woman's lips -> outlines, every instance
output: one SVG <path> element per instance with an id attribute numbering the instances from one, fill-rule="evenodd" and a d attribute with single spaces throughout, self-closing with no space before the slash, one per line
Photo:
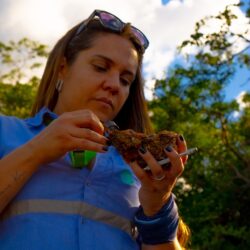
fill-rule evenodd
<path id="1" fill-rule="evenodd" d="M 112 101 L 108 99 L 103 97 L 104 98 L 96 98 L 96 100 L 105 104 L 111 107 L 112 111 L 114 108 Z"/>

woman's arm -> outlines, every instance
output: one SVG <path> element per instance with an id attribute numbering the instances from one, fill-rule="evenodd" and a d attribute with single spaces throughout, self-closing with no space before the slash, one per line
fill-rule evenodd
<path id="1" fill-rule="evenodd" d="M 105 152 L 105 146 L 108 140 L 103 135 L 103 127 L 98 118 L 89 110 L 79 110 L 63 114 L 37 135 L 25 144 L 14 150 L 0 160 L 0 214 L 7 205 L 15 196 L 38 169 L 40 165 L 48 163 L 56 160 L 64 155 L 68 152 L 76 149 L 83 150 L 92 150 L 98 152 Z"/>
<path id="2" fill-rule="evenodd" d="M 179 153 L 187 150 L 186 144 L 182 136 L 178 140 L 178 153 L 173 148 L 169 147 L 165 148 L 166 156 L 170 159 L 171 165 L 168 169 L 163 169 L 157 162 L 151 154 L 146 148 L 142 148 L 139 150 L 142 158 L 146 161 L 151 170 L 150 172 L 144 170 L 135 162 L 130 163 L 130 165 L 136 175 L 141 182 L 141 187 L 139 191 L 139 196 L 141 207 L 137 212 L 135 218 L 135 224 L 141 237 L 143 244 L 142 250 L 181 249 L 180 245 L 177 239 L 178 221 L 178 210 L 172 195 L 172 190 L 174 187 L 178 177 L 183 171 L 186 158 L 180 158 L 178 154 Z"/>
<path id="3" fill-rule="evenodd" d="M 20 190 L 33 174 L 37 170 L 39 163 L 34 156 L 29 144 L 25 144 L 12 152 L 0 160 L 0 214 L 6 206 L 14 197 Z"/>

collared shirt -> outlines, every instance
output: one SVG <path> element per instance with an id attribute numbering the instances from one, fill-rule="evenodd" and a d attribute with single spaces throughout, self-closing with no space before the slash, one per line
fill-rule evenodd
<path id="1" fill-rule="evenodd" d="M 114 147 L 110 146 L 107 153 L 98 153 L 92 171 L 86 168 L 76 169 L 71 166 L 70 158 L 68 154 L 54 162 L 40 166 L 38 170 L 31 178 L 8 206 L 0 219 L 0 249 L 11 250 L 23 249 L 28 250 L 50 249 L 71 250 L 79 249 L 90 250 L 130 250 L 139 249 L 137 243 L 129 233 L 126 223 L 131 221 L 139 205 L 138 194 L 140 183 L 131 170 Z M 0 159 L 16 148 L 31 139 L 46 127 L 43 121 L 44 115 L 50 115 L 54 120 L 58 117 L 46 108 L 42 108 L 34 117 L 25 120 L 6 116 L 0 116 Z"/>

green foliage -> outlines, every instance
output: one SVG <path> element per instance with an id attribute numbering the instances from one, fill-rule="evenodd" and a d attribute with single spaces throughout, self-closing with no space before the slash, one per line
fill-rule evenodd
<path id="1" fill-rule="evenodd" d="M 17 42 L 10 41 L 6 44 L 0 41 L 0 60 L 1 64 L 0 79 L 0 113 L 7 115 L 14 115 L 20 117 L 25 117 L 29 116 L 39 81 L 39 79 L 36 75 L 37 73 L 33 70 L 39 69 L 44 63 L 44 59 L 48 56 L 47 46 L 31 40 L 24 38 Z"/>
<path id="2" fill-rule="evenodd" d="M 185 66 L 175 65 L 168 73 L 168 78 L 156 81 L 154 99 L 149 104 L 155 129 L 160 130 L 166 129 L 175 131 L 184 135 L 189 147 L 199 147 L 199 152 L 188 160 L 183 176 L 183 181 L 178 182 L 175 192 L 177 196 L 181 214 L 192 230 L 192 249 L 250 249 L 250 212 L 248 208 L 250 200 L 250 93 L 245 93 L 243 100 L 245 108 L 241 109 L 236 101 L 225 102 L 225 87 L 232 81 L 239 64 L 246 69 L 249 69 L 249 57 L 250 41 L 242 34 L 235 34 L 229 29 L 237 17 L 232 12 L 234 5 L 228 7 L 217 16 L 204 18 L 196 24 L 195 33 L 191 35 L 189 40 L 184 41 L 179 48 L 180 52 L 187 46 L 194 46 L 197 52 L 193 55 L 187 55 L 188 62 Z M 216 32 L 206 34 L 203 28 L 209 21 L 214 19 L 220 22 L 220 29 Z M 244 41 L 247 46 L 235 54 L 235 42 Z"/>
<path id="3" fill-rule="evenodd" d="M 7 115 L 11 115 L 19 117 L 24 118 L 29 116 L 31 111 L 31 107 L 34 100 L 37 88 L 39 82 L 39 78 L 33 77 L 30 81 L 29 83 L 23 84 L 18 83 L 14 85 L 10 84 L 8 84 L 0 83 L 0 107 L 1 113 Z"/>

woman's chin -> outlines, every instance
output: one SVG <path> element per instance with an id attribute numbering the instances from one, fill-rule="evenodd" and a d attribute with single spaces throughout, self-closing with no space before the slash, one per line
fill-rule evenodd
<path id="1" fill-rule="evenodd" d="M 102 113 L 104 112 L 97 111 L 93 111 L 97 117 L 98 117 L 100 121 L 105 122 L 109 120 L 112 120 L 114 117 L 107 114 Z"/>

